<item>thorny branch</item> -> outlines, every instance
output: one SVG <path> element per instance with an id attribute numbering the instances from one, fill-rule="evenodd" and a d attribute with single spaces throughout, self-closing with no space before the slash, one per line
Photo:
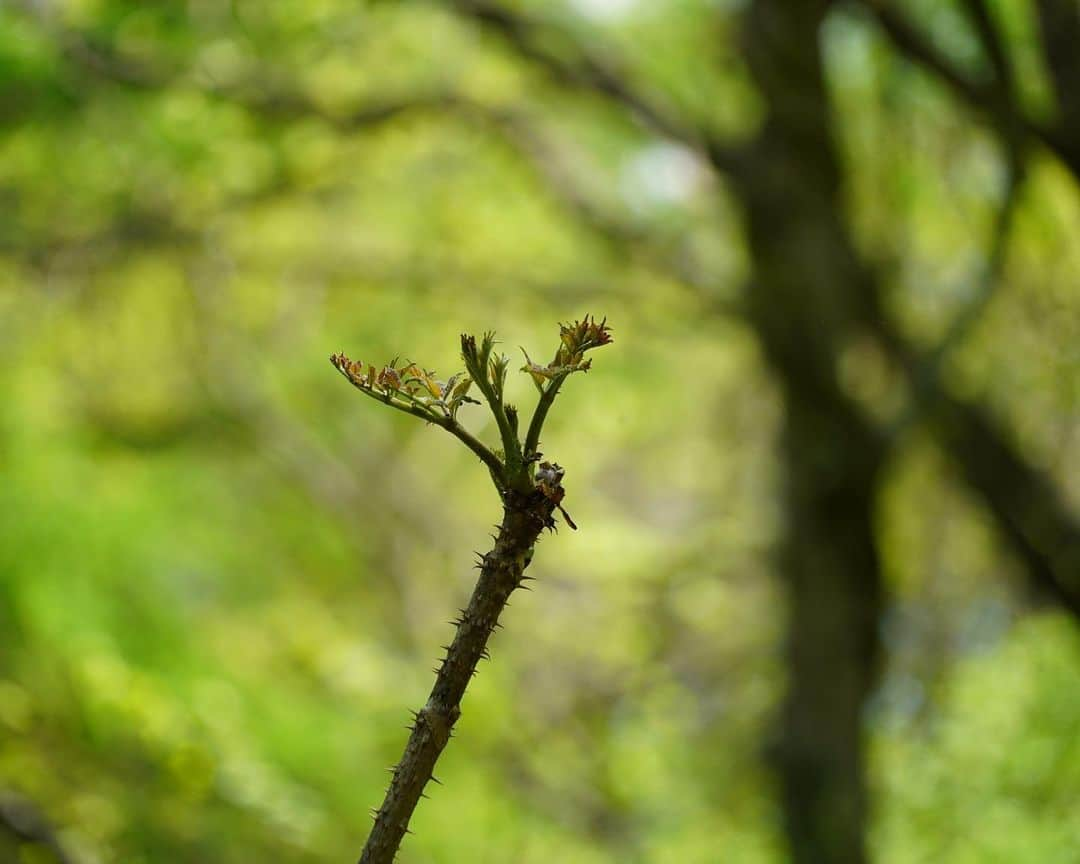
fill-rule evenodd
<path id="1" fill-rule="evenodd" d="M 564 469 L 550 462 L 540 463 L 533 477 L 532 466 L 540 457 L 535 448 L 550 406 L 564 379 L 574 371 L 587 371 L 585 352 L 612 342 L 606 321 L 586 318 L 560 328 L 560 346 L 551 366 L 526 365 L 542 394 L 529 426 L 531 448 L 518 442 L 517 410 L 505 403 L 504 389 L 509 358 L 494 353 L 494 333 L 485 333 L 478 344 L 474 336 L 462 335 L 461 346 L 465 370 L 444 381 L 417 363 L 394 361 L 378 370 L 335 353 L 330 362 L 360 391 L 390 407 L 442 427 L 459 439 L 487 465 L 503 503 L 503 517 L 493 550 L 479 557 L 480 576 L 468 605 L 453 623 L 457 632 L 436 672 L 436 680 L 426 704 L 416 713 L 403 756 L 393 770 L 392 780 L 361 856 L 360 864 L 387 864 L 392 861 L 408 828 L 409 821 L 461 714 L 461 701 L 480 660 L 488 656 L 487 643 L 512 592 L 521 586 L 535 544 L 544 528 L 555 528 L 554 512 L 557 508 L 571 527 L 576 527 L 562 507 Z M 456 419 L 461 406 L 478 401 L 467 396 L 474 383 L 494 414 L 504 445 L 502 457 L 463 429 Z"/>

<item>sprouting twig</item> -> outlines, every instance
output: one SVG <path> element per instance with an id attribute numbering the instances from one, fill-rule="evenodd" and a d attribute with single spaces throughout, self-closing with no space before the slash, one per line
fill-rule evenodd
<path id="1" fill-rule="evenodd" d="M 381 403 L 444 428 L 460 440 L 487 465 L 503 503 L 503 516 L 493 549 L 479 559 L 480 576 L 469 603 L 455 622 L 456 632 L 436 673 L 435 684 L 424 707 L 415 712 L 404 754 L 392 772 L 392 779 L 361 856 L 360 864 L 390 864 L 408 830 L 409 821 L 461 713 L 461 701 L 480 660 L 489 657 L 487 643 L 512 592 L 521 586 L 535 544 L 544 528 L 554 528 L 556 508 L 572 528 L 577 528 L 563 507 L 563 468 L 547 461 L 540 464 L 533 476 L 533 463 L 539 459 L 536 449 L 546 416 L 563 382 L 572 372 L 588 370 L 585 352 L 609 343 L 612 338 L 604 320 L 586 318 L 560 328 L 560 346 L 550 367 L 529 363 L 526 367 L 542 394 L 530 421 L 524 447 L 517 437 L 517 411 L 505 403 L 504 390 L 508 361 L 504 356 L 493 357 L 494 333 L 484 334 L 478 347 L 475 337 L 463 334 L 461 344 L 466 371 L 441 382 L 431 372 L 412 362 L 399 366 L 395 360 L 380 371 L 336 353 L 330 361 L 355 387 Z M 494 414 L 503 444 L 504 459 L 462 428 L 456 419 L 457 410 L 472 400 L 466 395 L 474 382 Z"/>

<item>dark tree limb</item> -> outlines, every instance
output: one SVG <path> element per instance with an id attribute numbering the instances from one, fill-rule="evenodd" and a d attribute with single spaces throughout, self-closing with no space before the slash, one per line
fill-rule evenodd
<path id="1" fill-rule="evenodd" d="M 126 54 L 110 43 L 37 14 L 38 23 L 52 35 L 62 54 L 81 74 L 151 93 L 179 84 L 194 86 L 207 97 L 239 106 L 262 121 L 284 123 L 316 118 L 342 134 L 374 130 L 403 116 L 431 114 L 451 116 L 476 124 L 505 144 L 513 155 L 534 174 L 540 186 L 561 209 L 622 258 L 629 257 L 667 278 L 672 276 L 706 294 L 716 294 L 715 280 L 685 244 L 670 250 L 644 227 L 590 197 L 570 169 L 573 158 L 561 152 L 534 117 L 512 106 L 486 104 L 451 90 L 419 91 L 352 107 L 333 108 L 319 103 L 302 91 L 279 80 L 266 69 L 251 69 L 229 81 L 210 81 L 196 69 L 166 68 Z M 122 242 L 196 244 L 202 232 L 175 223 L 170 213 L 151 210 L 88 237 L 40 245 L 36 252 L 39 259 L 55 252 L 95 250 Z M 665 117 L 673 114 L 661 106 L 652 108 L 645 96 L 622 84 L 623 97 L 615 102 L 635 112 L 643 111 L 649 129 L 697 148 L 706 165 L 721 173 L 736 170 L 741 159 L 740 148 L 711 136 L 704 136 Z M 221 206 L 233 209 L 286 194 L 300 184 L 298 178 L 280 177 L 265 188 L 229 200 Z M 521 40 L 543 42 L 544 23 L 505 12 L 477 20 L 511 20 Z M 566 73 L 557 76 L 565 88 L 610 95 L 611 88 L 596 91 L 597 79 Z M 599 79 L 619 82 L 617 70 L 578 46 L 574 49 L 585 58 L 585 68 L 598 70 Z M 736 303 L 717 301 L 716 310 L 734 315 L 741 312 Z M 571 61 L 543 51 L 544 63 L 561 66 Z M 497 10 L 496 4 L 467 4 Z M 523 43 L 510 42 L 516 50 Z"/>
<path id="2" fill-rule="evenodd" d="M 975 276 L 976 285 L 974 294 L 953 318 L 943 336 L 922 364 L 925 372 L 916 374 L 914 381 L 916 392 L 937 391 L 942 385 L 940 381 L 940 369 L 947 356 L 964 341 L 982 316 L 1000 287 L 1008 249 L 1008 242 L 1013 227 L 1026 172 L 1026 168 L 1019 153 L 1010 148 L 1007 153 L 1006 184 L 1002 201 L 995 216 L 990 238 L 989 253 L 980 273 Z"/>
<path id="3" fill-rule="evenodd" d="M 736 171 L 742 163 L 742 148 L 685 121 L 654 96 L 631 84 L 629 77 L 619 64 L 593 47 L 585 45 L 564 29 L 514 10 L 501 3 L 488 0 L 442 0 L 446 6 L 502 37 L 515 53 L 547 70 L 554 81 L 568 89 L 597 95 L 621 106 L 658 134 L 678 142 L 702 154 L 718 171 L 725 173 Z M 553 39 L 559 43 L 561 50 L 551 48 Z"/>
<path id="4" fill-rule="evenodd" d="M 58 864 L 80 864 L 79 859 L 75 857 L 60 839 L 50 822 L 36 805 L 24 797 L 7 792 L 0 792 L 0 828 L 25 845 L 41 847 L 46 850 Z"/>
<path id="5" fill-rule="evenodd" d="M 1074 0 L 1036 0 L 1037 17 L 1043 52 L 1057 104 L 1059 120 L 1070 147 L 1080 148 L 1080 9 Z"/>
<path id="6" fill-rule="evenodd" d="M 342 134 L 375 130 L 404 116 L 429 114 L 450 116 L 474 123 L 506 145 L 516 158 L 534 174 L 540 186 L 558 206 L 621 257 L 631 256 L 653 271 L 673 277 L 708 294 L 715 291 L 715 284 L 689 249 L 666 250 L 642 227 L 590 198 L 569 168 L 571 160 L 561 153 L 534 118 L 514 107 L 489 105 L 450 90 L 418 92 L 348 108 L 330 109 L 296 88 L 266 83 L 272 76 L 254 69 L 232 82 L 198 82 L 198 72 L 156 68 L 143 61 L 128 57 L 111 45 L 73 30 L 52 26 L 51 30 L 68 62 L 83 73 L 148 92 L 193 80 L 206 97 L 237 105 L 263 121 L 285 123 L 316 118 Z M 78 252 L 124 242 L 195 244 L 201 233 L 175 223 L 168 212 L 146 211 L 86 238 L 50 243 L 35 250 L 38 259 L 56 252 Z M 264 189 L 226 201 L 223 208 L 234 209 L 287 193 L 298 185 L 297 178 L 281 178 Z M 710 156 L 722 164 L 735 152 L 722 147 Z"/>
<path id="7" fill-rule="evenodd" d="M 993 84 L 974 81 L 943 52 L 889 0 L 859 0 L 862 6 L 869 9 L 896 49 L 911 62 L 925 69 L 941 81 L 969 107 L 989 120 L 1000 129 L 1006 130 L 1009 136 L 1039 141 L 1062 160 L 1080 182 L 1080 149 L 1059 126 L 1046 125 L 1028 116 L 1010 99 L 1007 91 Z"/>
<path id="8" fill-rule="evenodd" d="M 1001 283 L 1009 239 L 1025 180 L 1027 148 L 1020 141 L 1002 140 L 1007 166 L 1007 186 L 992 229 L 989 255 L 973 299 L 960 310 L 937 345 L 930 352 L 920 355 L 878 309 L 866 320 L 905 373 L 913 390 L 911 412 L 902 420 L 902 426 L 926 421 L 958 469 L 965 482 L 983 500 L 1008 546 L 1018 556 L 1037 595 L 1051 597 L 1080 621 L 1080 524 L 1051 478 L 1024 459 L 1005 428 L 984 406 L 951 395 L 942 377 L 942 368 L 950 353 L 962 344 L 991 301 Z"/>
<path id="9" fill-rule="evenodd" d="M 1068 506 L 1049 477 L 1018 456 L 1004 431 L 984 407 L 953 397 L 944 396 L 936 401 L 929 414 L 934 429 L 952 457 L 958 464 L 967 483 L 983 499 L 1011 547 L 1024 565 L 1032 585 L 1040 595 L 1051 597 L 1080 621 L 1080 531 Z"/>
<path id="10" fill-rule="evenodd" d="M 972 82 L 887 0 L 862 0 L 875 13 L 881 25 L 901 53 L 939 77 L 968 104 L 994 119 L 1010 162 L 1010 188 L 998 217 L 991 254 L 981 288 L 972 306 L 961 312 L 938 347 L 925 357 L 919 355 L 884 314 L 878 297 L 867 309 L 866 323 L 905 373 L 914 390 L 918 408 L 973 491 L 985 502 L 1003 537 L 1024 564 L 1030 581 L 1040 593 L 1054 598 L 1080 620 L 1080 571 L 1076 564 L 1080 546 L 1080 524 L 1051 479 L 1023 457 L 1004 428 L 984 406 L 961 399 L 949 393 L 939 373 L 945 354 L 960 342 L 991 297 L 1000 276 L 1007 238 L 1023 178 L 1026 142 L 1012 136 L 1017 132 L 1048 145 L 1080 183 L 1080 147 L 1073 147 L 1062 131 L 1025 120 L 1010 104 L 1005 94 Z"/>
<path id="11" fill-rule="evenodd" d="M 1006 47 L 988 6 L 986 0 L 963 0 L 962 7 L 976 30 L 979 40 L 992 68 L 997 85 L 1003 89 L 1006 96 L 1011 100 L 1014 93 L 1014 73 L 1013 66 Z"/>
<path id="12" fill-rule="evenodd" d="M 874 323 L 875 331 L 919 389 L 915 397 L 921 401 L 920 418 L 927 422 L 969 486 L 986 505 L 1005 540 L 1023 564 L 1030 582 L 1038 594 L 1053 598 L 1080 621 L 1080 525 L 1052 479 L 1021 456 L 1004 427 L 984 407 L 948 393 L 932 361 L 921 359 L 888 322 L 880 319 Z"/>

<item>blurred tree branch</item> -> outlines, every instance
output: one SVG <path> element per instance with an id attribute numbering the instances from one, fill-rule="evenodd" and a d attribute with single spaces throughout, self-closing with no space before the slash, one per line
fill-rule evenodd
<path id="1" fill-rule="evenodd" d="M 1019 132 L 1048 144 L 1080 184 L 1080 152 L 1059 127 L 1043 127 L 1023 117 L 1011 88 L 1011 66 L 983 3 L 970 0 L 964 4 L 996 72 L 998 87 L 973 83 L 887 0 L 862 0 L 872 11 L 902 54 L 944 80 L 962 99 L 994 119 L 1008 169 L 1007 189 L 997 217 L 982 282 L 971 303 L 956 316 L 940 344 L 922 357 L 877 307 L 866 321 L 903 368 L 926 418 L 969 485 L 984 500 L 1004 538 L 1022 561 L 1034 585 L 1080 618 L 1080 525 L 1051 479 L 1029 463 L 1010 441 L 1010 435 L 984 406 L 972 403 L 950 394 L 939 373 L 944 358 L 961 342 L 987 306 L 1001 278 L 1007 239 L 1026 169 L 1027 143 L 1018 137 Z M 1066 116 L 1073 99 L 1080 106 L 1080 94 L 1067 90 L 1061 112 Z M 1070 16 L 1059 10 L 1063 31 L 1068 32 Z"/>
<path id="2" fill-rule="evenodd" d="M 948 355 L 963 343 L 980 319 L 995 295 L 1002 281 L 1009 240 L 1025 178 L 1026 168 L 1018 154 L 1009 152 L 1006 187 L 991 230 L 988 254 L 981 273 L 975 274 L 973 295 L 955 315 L 940 340 L 921 362 L 924 373 L 912 373 L 916 391 L 922 393 L 928 390 L 932 393 L 945 386 L 940 380 L 941 367 Z"/>
<path id="3" fill-rule="evenodd" d="M 1030 117 L 1016 103 L 1010 90 L 995 83 L 986 84 L 975 81 L 934 44 L 931 39 L 906 17 L 891 0 L 856 0 L 869 10 L 898 51 L 914 64 L 927 70 L 941 81 L 968 106 L 986 117 L 1007 137 L 1023 137 L 1041 142 L 1061 159 L 1075 176 L 1080 180 L 1080 146 L 1068 136 L 1060 125 L 1047 125 Z M 1006 63 L 1004 49 L 993 47 L 996 41 L 989 33 L 983 33 L 984 50 L 988 50 L 993 64 Z M 1005 64 L 999 71 L 1002 85 L 1012 80 Z M 991 26 L 988 20 L 979 27 L 980 31 Z"/>
<path id="4" fill-rule="evenodd" d="M 1057 103 L 1058 121 L 1063 131 L 1063 137 L 1073 153 L 1080 151 L 1080 38 L 1080 8 L 1069 0 L 1035 0 L 1036 14 L 1046 67 L 1049 73 L 1050 81 Z M 1080 180 L 1080 158 L 1076 158 L 1069 163 Z"/>
<path id="5" fill-rule="evenodd" d="M 321 104 L 299 90 L 264 83 L 272 77 L 259 70 L 250 70 L 230 83 L 202 81 L 196 71 L 167 70 L 123 54 L 110 44 L 71 29 L 49 25 L 66 58 L 84 72 L 139 90 L 158 91 L 182 84 L 192 85 L 204 95 L 242 108 L 267 121 L 285 123 L 316 118 L 341 133 L 375 130 L 409 114 L 432 114 L 459 117 L 492 133 L 529 167 L 551 198 L 581 225 L 621 257 L 628 256 L 660 275 L 671 276 L 709 296 L 716 297 L 715 281 L 691 250 L 679 245 L 673 250 L 656 241 L 655 232 L 617 213 L 590 197 L 569 167 L 569 161 L 539 121 L 516 107 L 489 105 L 449 89 L 415 93 L 349 108 L 335 109 Z M 170 211 L 142 210 L 127 214 L 123 220 L 87 237 L 49 243 L 33 250 L 38 261 L 64 251 L 74 254 L 129 242 L 181 244 L 197 243 L 202 233 L 177 222 Z M 295 192 L 303 183 L 299 178 L 282 177 L 264 188 L 225 200 L 219 209 L 238 209 Z M 669 136 L 677 130 L 661 121 L 658 109 L 648 111 L 650 129 Z M 678 139 L 702 153 L 696 136 L 685 128 Z M 617 80 L 597 59 L 586 64 L 602 75 Z M 715 300 L 716 310 L 730 313 L 738 311 L 723 301 Z M 720 146 L 716 141 L 707 144 L 712 150 Z M 719 161 L 730 164 L 728 156 Z"/>
<path id="6" fill-rule="evenodd" d="M 81 860 L 74 855 L 62 842 L 50 822 L 35 804 L 24 797 L 8 792 L 0 792 L 0 827 L 22 844 L 43 849 L 58 864 L 81 864 Z"/>
<path id="7" fill-rule="evenodd" d="M 901 361 L 909 375 L 913 393 L 906 410 L 889 433 L 894 437 L 919 421 L 926 411 L 926 403 L 931 402 L 946 385 L 942 379 L 942 369 L 950 354 L 960 347 L 981 318 L 1001 285 L 1008 248 L 1008 243 L 1026 176 L 1026 147 L 1005 141 L 1006 181 L 1001 203 L 996 212 L 989 239 L 989 253 L 979 269 L 972 276 L 973 289 L 971 296 L 956 313 L 936 345 L 921 355 L 903 341 L 896 329 L 888 324 L 879 310 L 872 320 L 882 338 Z"/>
<path id="8" fill-rule="evenodd" d="M 1075 617 L 1080 620 L 1080 526 L 1051 478 L 1024 459 L 1010 441 L 1009 434 L 985 407 L 950 394 L 939 377 L 934 357 L 921 358 L 893 328 L 882 322 L 878 331 L 916 386 L 922 415 L 961 472 L 969 487 L 982 498 L 1002 535 L 1022 563 L 1037 592 L 1052 597 Z"/>
<path id="9" fill-rule="evenodd" d="M 500 35 L 514 52 L 547 70 L 555 82 L 569 89 L 594 94 L 620 105 L 657 133 L 680 143 L 703 155 L 721 173 L 737 171 L 743 162 L 742 148 L 678 117 L 678 113 L 661 104 L 656 97 L 631 83 L 630 76 L 618 63 L 596 48 L 590 48 L 554 22 L 541 20 L 513 10 L 503 4 L 486 0 L 445 0 L 444 4 L 461 15 Z"/>
<path id="10" fill-rule="evenodd" d="M 962 7 L 977 33 L 979 40 L 993 70 L 995 83 L 1012 108 L 1015 109 L 1014 101 L 1015 91 L 1014 69 L 1001 35 L 993 19 L 992 13 L 985 0 L 963 0 Z"/>

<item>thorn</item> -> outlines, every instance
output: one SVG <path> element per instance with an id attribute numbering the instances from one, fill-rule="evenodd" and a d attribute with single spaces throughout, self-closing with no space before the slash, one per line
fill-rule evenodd
<path id="1" fill-rule="evenodd" d="M 430 780 L 441 786 L 443 782 L 433 775 L 431 775 Z"/>
<path id="2" fill-rule="evenodd" d="M 503 629 L 503 626 L 501 622 L 495 621 L 492 626 L 491 631 L 492 632 L 497 629 Z"/>
<path id="3" fill-rule="evenodd" d="M 420 798 L 430 800 L 430 796 L 425 793 L 426 792 L 421 792 L 420 794 Z"/>
<path id="4" fill-rule="evenodd" d="M 530 591 L 534 590 L 529 586 L 525 585 L 519 582 L 516 587 L 517 588 L 523 590 Z"/>
<path id="5" fill-rule="evenodd" d="M 374 808 L 370 808 L 369 810 L 369 814 L 371 815 L 373 819 L 377 820 L 378 818 L 378 811 Z"/>

